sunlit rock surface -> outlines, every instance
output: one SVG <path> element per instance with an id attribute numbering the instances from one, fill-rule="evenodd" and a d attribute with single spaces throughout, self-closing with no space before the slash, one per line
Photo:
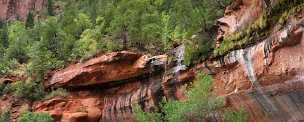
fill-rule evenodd
<path id="1" fill-rule="evenodd" d="M 165 65 L 168 57 L 165 55 L 150 57 L 146 55 L 124 51 L 121 52 L 115 52 L 109 53 L 75 64 L 73 64 L 66 68 L 55 73 L 46 84 L 48 87 L 53 88 L 64 87 L 69 89 L 70 91 L 68 96 L 64 98 L 57 98 L 35 102 L 34 107 L 34 111 L 44 111 L 49 112 L 56 121 L 69 122 L 84 122 L 82 121 L 95 122 L 99 121 L 106 122 L 110 122 L 133 121 L 132 108 L 133 105 L 140 105 L 144 110 L 149 111 L 154 110 L 161 100 L 163 95 L 162 81 L 164 72 Z"/>
<path id="2" fill-rule="evenodd" d="M 83 86 L 108 83 L 112 81 L 117 81 L 124 80 L 140 76 L 149 73 L 150 68 L 147 64 L 149 60 L 147 56 L 145 55 L 129 52 L 124 51 L 120 52 L 114 52 L 110 53 L 94 58 L 90 59 L 86 61 L 71 65 L 64 69 L 57 72 L 52 76 L 50 81 L 46 84 L 49 86 Z"/>

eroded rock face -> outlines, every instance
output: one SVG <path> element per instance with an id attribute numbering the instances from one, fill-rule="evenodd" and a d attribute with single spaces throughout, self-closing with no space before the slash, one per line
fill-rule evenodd
<path id="1" fill-rule="evenodd" d="M 228 105 L 237 108 L 244 107 L 246 111 L 247 111 L 251 121 L 256 121 L 267 122 L 271 121 L 276 122 L 299 121 L 303 120 L 303 98 L 303 75 L 304 67 L 303 63 L 304 53 L 304 22 L 303 9 L 298 12 L 290 16 L 286 24 L 282 25 L 275 25 L 273 28 L 269 28 L 271 33 L 266 39 L 260 40 L 255 40 L 259 43 L 238 50 L 230 51 L 228 54 L 215 59 L 211 59 L 197 66 L 196 70 L 202 70 L 213 75 L 214 79 L 213 88 L 213 93 L 222 96 L 226 96 Z M 218 21 L 222 22 L 220 31 L 224 30 L 223 33 L 219 33 L 220 38 L 227 36 L 237 30 L 235 25 L 231 24 L 233 20 L 226 19 L 232 16 L 227 14 L 225 18 Z M 255 16 L 251 15 L 247 17 L 249 22 L 254 21 L 262 14 L 258 14 Z M 264 0 L 264 5 L 273 5 L 278 1 Z M 249 6 L 242 8 L 246 11 L 254 10 L 252 12 L 256 11 L 255 9 Z M 246 17 L 246 12 L 239 15 L 231 14 L 241 18 Z M 260 1 L 253 1 L 252 2 L 258 2 L 255 4 L 260 5 Z M 242 23 L 241 19 L 235 21 Z M 234 13 L 241 10 L 236 9 Z M 239 27 L 244 27 L 247 25 L 245 24 Z M 225 27 L 227 29 L 221 29 Z M 226 22 L 222 20 L 227 20 Z"/>
<path id="2" fill-rule="evenodd" d="M 164 71 L 164 65 L 167 60 L 167 56 L 163 55 L 152 57 L 136 53 L 123 51 L 121 52 L 115 52 L 102 55 L 77 64 L 73 64 L 63 70 L 56 72 L 47 84 L 47 86 L 55 88 L 60 87 L 66 87 L 70 89 L 68 97 L 62 98 L 56 98 L 35 102 L 33 110 L 40 111 L 49 112 L 55 121 L 68 122 L 81 122 L 85 121 L 92 122 L 112 122 L 131 121 L 133 120 L 132 109 L 133 105 L 140 105 L 145 111 L 150 111 L 154 110 L 161 100 L 163 95 L 162 82 Z"/>
<path id="3" fill-rule="evenodd" d="M 67 122 L 81 122 L 85 121 L 92 122 L 96 122 L 100 121 L 105 122 L 110 122 L 133 121 L 132 110 L 132 105 L 139 105 L 143 108 L 148 111 L 154 110 L 158 103 L 161 99 L 162 94 L 161 81 L 161 75 L 154 75 L 153 77 L 147 78 L 137 79 L 131 80 L 126 83 L 121 84 L 110 87 L 101 85 L 96 85 L 88 87 L 82 87 L 82 90 L 77 89 L 73 90 L 69 93 L 68 97 L 63 98 L 61 97 L 48 100 L 39 101 L 34 104 L 34 111 L 40 111 L 49 112 L 56 121 Z"/>
<path id="4" fill-rule="evenodd" d="M 14 20 L 18 19 L 21 20 L 25 20 L 27 17 L 29 12 L 31 11 L 36 12 L 40 12 L 44 8 L 46 4 L 46 0 L 1 0 L 0 3 L 0 9 L 1 7 L 0 16 L 0 20 L 3 21 Z"/>
<path id="5" fill-rule="evenodd" d="M 55 73 L 50 80 L 46 85 L 49 86 L 55 86 L 59 87 L 66 86 L 85 86 L 99 84 L 105 84 L 111 82 L 117 82 L 123 80 L 134 78 L 148 73 L 151 70 L 147 63 L 149 62 L 148 56 L 140 54 L 129 52 L 124 51 L 122 52 L 116 52 L 110 53 L 91 59 L 87 61 L 71 65 L 68 67 Z"/>
<path id="6" fill-rule="evenodd" d="M 265 0 L 236 0 L 230 5 L 229 5 L 225 11 L 225 16 L 219 19 L 218 20 L 217 22 L 219 26 L 218 31 L 216 46 L 217 48 L 223 39 L 223 37 L 238 31 L 244 27 L 252 23 L 260 17 L 263 13 L 264 9 L 266 5 L 264 1 Z"/>
<path id="7" fill-rule="evenodd" d="M 302 100 L 302 93 L 303 79 L 302 75 L 304 70 L 303 60 L 304 42 L 303 33 L 304 29 L 300 24 L 296 24 L 288 30 L 287 28 L 279 32 L 275 33 L 275 35 L 256 45 L 245 49 L 233 51 L 225 57 L 220 64 L 220 70 L 215 75 L 214 91 L 218 94 L 227 95 L 232 105 L 237 107 L 244 106 L 246 110 L 247 110 L 252 121 L 298 121 L 303 120 L 302 109 L 298 109 Z M 298 22 L 304 22 L 302 20 Z"/>

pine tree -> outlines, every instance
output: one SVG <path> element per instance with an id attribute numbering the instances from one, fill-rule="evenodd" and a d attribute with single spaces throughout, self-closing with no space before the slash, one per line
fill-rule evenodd
<path id="1" fill-rule="evenodd" d="M 48 0 L 47 7 L 48 15 L 50 16 L 54 16 L 53 5 L 53 0 Z"/>
<path id="2" fill-rule="evenodd" d="M 29 12 L 27 16 L 26 23 L 26 27 L 28 28 L 32 28 L 34 25 L 34 16 L 32 12 Z"/>
<path id="3" fill-rule="evenodd" d="M 8 39 L 7 24 L 5 23 L 0 21 L 0 45 L 2 45 L 2 48 L 7 48 L 9 44 L 8 43 Z"/>

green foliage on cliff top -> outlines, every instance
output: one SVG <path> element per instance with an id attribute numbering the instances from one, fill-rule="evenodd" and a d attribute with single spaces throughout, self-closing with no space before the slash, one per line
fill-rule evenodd
<path id="1" fill-rule="evenodd" d="M 219 48 L 214 49 L 214 54 L 215 56 L 222 55 L 226 54 L 227 52 L 232 50 L 236 48 L 241 48 L 251 43 L 255 43 L 258 40 L 270 34 L 270 29 L 275 25 L 282 25 L 286 24 L 288 17 L 289 17 L 295 13 L 301 11 L 304 7 L 304 1 L 302 0 L 280 0 L 280 1 L 268 10 L 265 10 L 261 17 L 251 24 L 232 34 L 224 38 Z"/>
<path id="2" fill-rule="evenodd" d="M 107 0 L 48 0 L 47 13 L 44 17 L 38 17 L 37 13 L 33 12 L 28 13 L 28 17 L 25 23 L 18 21 L 6 23 L 0 23 L 0 75 L 7 75 L 14 71 L 18 65 L 26 65 L 26 75 L 31 77 L 38 81 L 42 80 L 46 71 L 62 67 L 69 62 L 73 62 L 82 58 L 90 57 L 100 51 L 104 52 L 109 51 L 117 51 L 125 48 L 155 54 L 159 54 L 171 49 L 173 44 L 179 44 L 186 43 L 186 40 L 191 40 L 191 45 L 197 45 L 192 49 L 188 48 L 188 59 L 189 64 L 194 60 L 198 59 L 202 55 L 206 55 L 206 51 L 211 49 L 210 43 L 214 36 L 214 28 L 215 20 L 223 14 L 224 6 L 231 0 L 169 0 Z M 192 39 L 192 35 L 198 35 L 199 38 Z"/>

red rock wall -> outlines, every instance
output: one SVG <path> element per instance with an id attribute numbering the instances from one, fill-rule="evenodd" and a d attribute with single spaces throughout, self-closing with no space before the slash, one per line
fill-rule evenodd
<path id="1" fill-rule="evenodd" d="M 271 33 L 266 39 L 260 40 L 255 40 L 259 43 L 237 50 L 232 51 L 225 55 L 216 59 L 210 59 L 197 68 L 213 75 L 214 79 L 213 88 L 213 93 L 227 98 L 227 105 L 235 108 L 239 108 L 243 107 L 248 113 L 251 122 L 287 122 L 302 121 L 304 120 L 303 101 L 304 66 L 303 62 L 304 54 L 304 19 L 303 10 L 290 16 L 286 24 L 282 25 L 277 25 L 272 28 L 269 28 Z M 243 8 L 240 5 L 240 9 L 232 10 L 232 13 L 237 13 L 241 10 L 246 11 L 251 11 L 249 16 L 245 16 L 247 12 L 239 14 L 227 14 L 225 18 L 220 19 L 220 38 L 228 35 L 236 31 L 229 31 L 232 30 L 236 30 L 232 20 L 227 20 L 231 15 L 245 19 L 248 18 L 247 22 L 255 21 L 261 14 L 254 14 L 257 8 L 252 8 L 244 3 Z M 270 6 L 278 2 L 270 0 Z M 258 4 L 259 6 L 261 1 L 249 1 Z M 240 27 L 246 27 L 245 23 Z M 242 23 L 241 19 L 236 21 Z M 262 6 L 266 7 L 265 2 Z"/>
<path id="2" fill-rule="evenodd" d="M 46 1 L 44 0 L 1 0 L 0 3 L 0 9 L 1 7 L 0 16 L 0 20 L 4 21 L 11 20 L 17 20 L 15 19 L 25 20 L 27 16 L 30 11 L 34 11 L 38 12 L 42 11 L 46 4 Z"/>
<path id="3" fill-rule="evenodd" d="M 303 63 L 304 41 L 303 34 L 304 28 L 301 27 L 292 32 L 300 32 L 294 35 L 290 33 L 294 37 L 289 37 L 289 41 L 296 41 L 297 43 L 290 46 L 286 44 L 286 46 L 276 50 L 272 50 L 267 58 L 265 52 L 265 41 L 255 46 L 247 48 L 252 50 L 252 66 L 256 80 L 257 85 L 253 85 L 245 65 L 241 63 L 243 59 L 239 59 L 231 66 L 222 66 L 220 71 L 214 75 L 214 92 L 223 95 L 228 95 L 229 104 L 235 107 L 239 107 L 243 106 L 247 110 L 252 121 L 298 121 L 304 119 L 302 113 L 304 109 L 299 109 L 302 100 L 303 88 L 303 76 L 304 67 Z"/>
<path id="4" fill-rule="evenodd" d="M 64 87 L 70 90 L 67 97 L 63 98 L 63 97 L 54 98 L 49 100 L 42 100 L 34 103 L 34 110 L 37 111 L 49 112 L 55 121 L 68 122 L 81 122 L 85 121 L 90 122 L 96 122 L 100 121 L 105 122 L 110 122 L 133 121 L 132 109 L 133 105 L 138 105 L 147 111 L 155 110 L 162 98 L 163 92 L 161 83 L 162 83 L 164 68 L 164 63 L 166 60 L 166 56 L 149 57 L 145 55 L 141 54 L 124 51 L 120 52 L 114 52 L 105 54 L 76 64 L 72 64 L 68 67 L 54 73 L 46 83 L 47 87 L 55 88 Z"/>

